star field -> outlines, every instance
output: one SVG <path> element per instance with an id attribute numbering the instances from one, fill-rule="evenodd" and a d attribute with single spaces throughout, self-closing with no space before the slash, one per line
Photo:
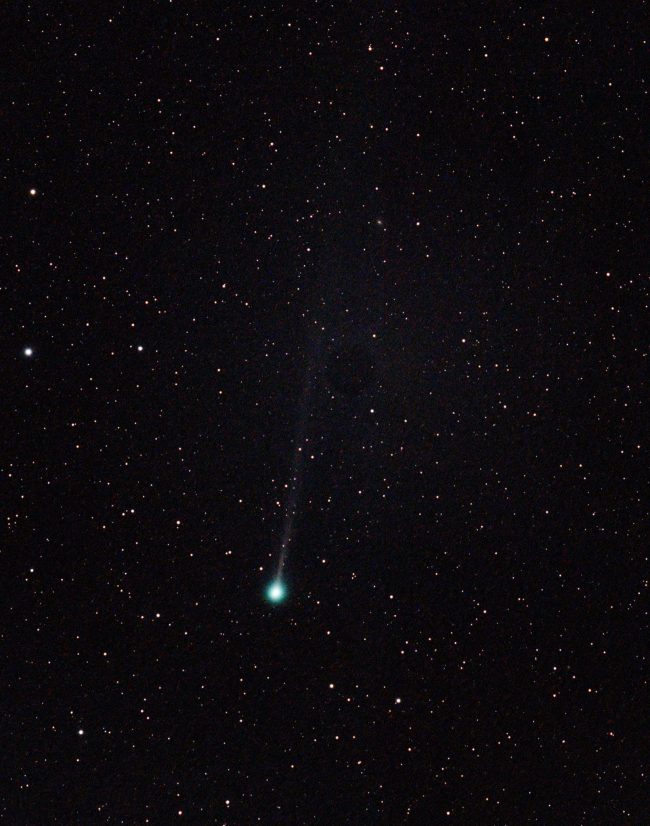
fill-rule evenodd
<path id="1" fill-rule="evenodd" d="M 145 4 L 83 4 L 60 10 L 32 3 L 10 11 L 5 83 L 3 306 L 2 625 L 4 760 L 0 818 L 8 824 L 388 824 L 640 824 L 648 818 L 648 602 L 647 375 L 647 74 L 641 5 L 337 3 Z"/>

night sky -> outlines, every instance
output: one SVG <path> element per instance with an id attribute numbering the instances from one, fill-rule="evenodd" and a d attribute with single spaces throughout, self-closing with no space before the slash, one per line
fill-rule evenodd
<path id="1" fill-rule="evenodd" d="M 297 826 L 439 824 L 507 826 L 648 823 L 648 506 L 645 456 L 647 340 L 647 52 L 643 4 L 342 2 L 260 3 L 17 4 L 5 16 L 8 59 L 3 70 L 2 389 L 2 565 L 0 817 L 8 824 L 204 824 Z"/>

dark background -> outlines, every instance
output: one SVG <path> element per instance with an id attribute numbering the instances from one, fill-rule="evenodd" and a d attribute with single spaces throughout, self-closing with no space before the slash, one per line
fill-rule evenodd
<path id="1" fill-rule="evenodd" d="M 130 4 L 15 4 L 4 12 L 3 126 L 2 335 L 2 763 L 2 818 L 8 824 L 509 824 L 647 823 L 648 591 L 644 425 L 647 194 L 643 4 L 501 3 L 142 3 Z M 301 395 L 307 371 L 312 377 L 302 489 L 286 569 L 287 601 L 271 607 L 263 596 L 277 564 Z"/>

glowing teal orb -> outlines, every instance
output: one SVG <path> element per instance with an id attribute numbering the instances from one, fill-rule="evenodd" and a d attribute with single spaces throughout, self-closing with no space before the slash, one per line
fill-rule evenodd
<path id="1" fill-rule="evenodd" d="M 277 579 L 268 586 L 266 593 L 270 602 L 277 604 L 284 600 L 286 596 L 286 588 L 284 584 L 281 580 Z"/>

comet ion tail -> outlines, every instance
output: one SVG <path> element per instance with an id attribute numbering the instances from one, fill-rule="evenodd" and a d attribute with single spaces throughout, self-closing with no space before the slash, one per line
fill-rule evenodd
<path id="1" fill-rule="evenodd" d="M 271 583 L 267 589 L 267 598 L 273 603 L 278 603 L 284 600 L 286 593 L 286 587 L 280 580 L 276 580 Z"/>

